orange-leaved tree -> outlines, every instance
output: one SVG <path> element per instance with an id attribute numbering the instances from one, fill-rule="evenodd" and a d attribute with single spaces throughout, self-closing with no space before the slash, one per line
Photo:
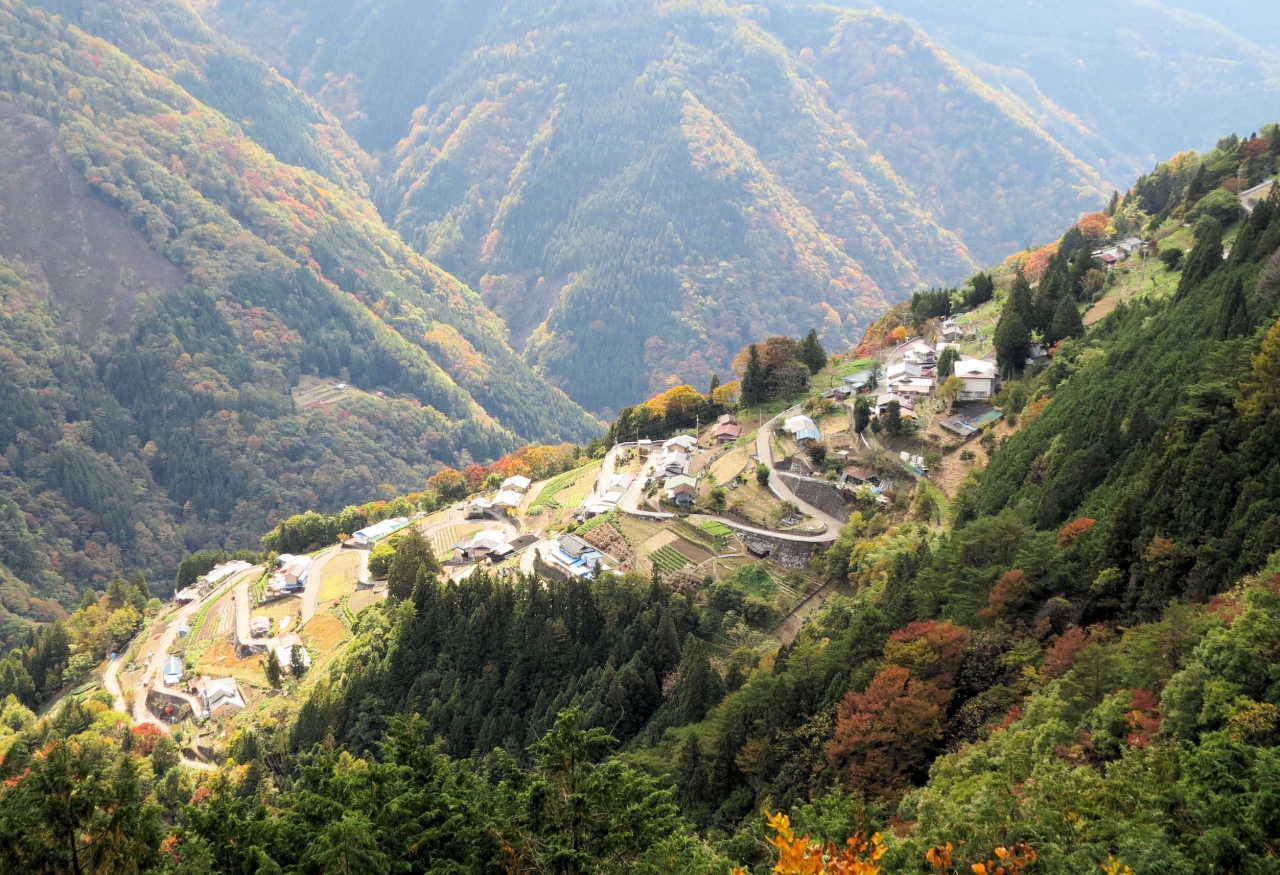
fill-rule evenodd
<path id="1" fill-rule="evenodd" d="M 848 839 L 845 848 L 841 850 L 832 842 L 823 843 L 811 841 L 810 836 L 797 837 L 791 827 L 790 819 L 785 813 L 771 814 L 766 811 L 766 820 L 776 835 L 768 841 L 779 849 L 779 859 L 773 871 L 779 875 L 878 875 L 880 868 L 879 860 L 885 852 L 885 846 L 880 833 L 874 834 L 868 842 L 860 833 Z M 732 875 L 746 875 L 743 869 L 735 868 Z"/>
<path id="2" fill-rule="evenodd" d="M 814 842 L 809 835 L 796 837 L 788 816 L 783 813 L 772 814 L 765 810 L 767 825 L 777 834 L 768 841 L 779 849 L 779 858 L 772 871 L 778 875 L 879 875 L 886 846 L 880 833 L 874 833 L 868 841 L 860 832 L 848 840 L 842 850 L 833 842 Z M 1021 875 L 1027 867 L 1037 859 L 1037 852 L 1024 840 L 1011 846 L 995 848 L 991 859 L 971 864 L 967 869 L 975 875 Z M 925 857 L 937 870 L 953 873 L 953 845 L 949 842 L 944 845 L 929 848 Z M 1123 868 L 1113 859 L 1103 868 L 1107 875 L 1132 875 L 1132 869 Z M 732 875 L 747 875 L 743 869 L 734 867 Z"/>

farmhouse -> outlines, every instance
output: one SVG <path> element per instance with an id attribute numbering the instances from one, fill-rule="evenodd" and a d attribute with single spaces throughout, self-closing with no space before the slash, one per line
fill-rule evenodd
<path id="1" fill-rule="evenodd" d="M 207 716 L 214 719 L 220 719 L 228 716 L 245 707 L 246 703 L 235 679 L 231 678 L 211 679 L 205 675 L 193 681 L 193 686 L 203 705 Z"/>
<path id="2" fill-rule="evenodd" d="M 795 438 L 797 442 L 802 444 L 821 440 L 821 434 L 813 420 L 809 416 L 797 415 L 789 418 L 785 421 L 784 430 Z"/>
<path id="3" fill-rule="evenodd" d="M 375 546 L 377 541 L 388 536 L 408 524 L 409 519 L 401 517 L 384 520 L 354 533 L 346 543 L 349 546 L 359 549 L 371 549 Z"/>
<path id="4" fill-rule="evenodd" d="M 734 441 L 741 437 L 743 429 L 737 422 L 735 417 L 731 414 L 725 414 L 718 418 L 717 424 L 713 432 L 713 436 L 719 443 L 726 443 Z"/>
<path id="5" fill-rule="evenodd" d="M 531 479 L 527 477 L 517 475 L 505 479 L 499 488 L 503 491 L 514 491 L 523 494 L 529 489 L 532 483 Z"/>
<path id="6" fill-rule="evenodd" d="M 577 535 L 566 534 L 550 542 L 545 560 L 555 570 L 574 578 L 583 579 L 593 579 L 597 563 L 603 571 L 608 569 L 603 560 L 603 554 L 597 549 Z"/>
<path id="7" fill-rule="evenodd" d="M 477 533 L 469 539 L 458 544 L 454 548 L 455 555 L 462 560 L 473 560 L 485 558 L 493 554 L 505 544 L 506 536 L 501 529 L 487 529 Z"/>
<path id="8" fill-rule="evenodd" d="M 959 401 L 986 401 L 996 392 L 998 379 L 996 365 L 991 362 L 973 359 L 968 359 L 956 362 L 953 371 L 954 375 L 964 381 L 965 386 L 959 396 Z"/>
<path id="9" fill-rule="evenodd" d="M 668 479 L 664 486 L 666 499 L 678 505 L 685 506 L 692 505 L 695 499 L 697 482 L 694 478 L 686 475 L 679 475 Z"/>

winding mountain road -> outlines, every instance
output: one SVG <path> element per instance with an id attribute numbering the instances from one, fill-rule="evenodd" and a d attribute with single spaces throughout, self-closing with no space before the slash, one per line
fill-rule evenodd
<path id="1" fill-rule="evenodd" d="M 828 542 L 836 540 L 844 523 L 814 506 L 798 498 L 776 473 L 773 460 L 770 436 L 777 423 L 789 416 L 799 413 L 801 408 L 796 406 L 783 411 L 764 424 L 759 430 L 756 438 L 757 460 L 768 467 L 771 475 L 768 484 L 769 490 L 782 501 L 791 503 L 803 512 L 826 526 L 826 531 L 822 534 L 809 537 L 787 536 L 791 539 L 812 542 Z M 733 525 L 727 520 L 720 520 L 727 525 Z"/>

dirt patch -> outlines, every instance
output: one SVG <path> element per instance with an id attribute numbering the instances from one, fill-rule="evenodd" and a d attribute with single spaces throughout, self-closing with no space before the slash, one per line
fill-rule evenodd
<path id="1" fill-rule="evenodd" d="M 241 659 L 236 656 L 235 648 L 230 640 L 217 642 L 204 649 L 196 668 L 197 674 L 205 674 L 215 677 L 230 676 L 246 683 L 265 686 L 265 680 L 260 663 L 261 655 L 255 655 Z"/>
<path id="2" fill-rule="evenodd" d="M 263 603 L 253 610 L 252 617 L 266 617 L 277 622 L 287 616 L 299 614 L 302 608 L 302 599 L 296 596 L 292 596 Z"/>
<path id="3" fill-rule="evenodd" d="M 702 547 L 676 535 L 668 545 L 696 565 L 713 558 L 714 554 Z"/>
<path id="4" fill-rule="evenodd" d="M 305 632 L 313 648 L 321 653 L 328 653 L 345 640 L 347 636 L 347 630 L 340 620 L 331 613 L 325 613 L 314 617 L 305 628 Z"/>
<path id="5" fill-rule="evenodd" d="M 1118 290 L 1116 293 L 1105 297 L 1086 312 L 1083 317 L 1083 323 L 1087 326 L 1091 326 L 1112 313 L 1127 296 Z"/>
<path id="6" fill-rule="evenodd" d="M 184 273 L 150 248 L 144 236 L 132 226 L 126 216 L 100 199 L 72 166 L 57 141 L 55 129 L 47 121 L 22 112 L 12 103 L 0 101 L 0 256 L 23 260 L 32 270 L 37 286 L 70 317 L 86 338 L 91 339 L 103 328 L 116 334 L 127 330 L 136 296 L 153 288 L 176 289 L 185 285 Z"/>
<path id="7" fill-rule="evenodd" d="M 373 590 L 375 589 L 357 590 L 350 598 L 348 603 L 350 609 L 353 613 L 357 614 L 366 608 L 386 598 L 387 593 L 385 589 Z"/>
<path id="8" fill-rule="evenodd" d="M 680 539 L 675 533 L 664 529 L 646 540 L 642 546 L 643 550 L 647 552 L 654 552 Z"/>
<path id="9" fill-rule="evenodd" d="M 941 464 L 930 471 L 928 479 L 942 490 L 949 499 L 954 498 L 958 486 L 971 471 L 987 464 L 988 454 L 979 441 L 979 437 L 975 435 L 952 452 L 943 456 Z M 1005 418 L 994 423 L 992 431 L 997 443 L 1015 430 Z M 966 450 L 974 452 L 974 459 L 970 461 L 961 460 L 960 455 Z"/>
<path id="10" fill-rule="evenodd" d="M 723 455 L 711 465 L 710 470 L 718 483 L 724 484 L 746 470 L 750 462 L 750 451 L 748 447 L 744 446 L 735 449 Z"/>

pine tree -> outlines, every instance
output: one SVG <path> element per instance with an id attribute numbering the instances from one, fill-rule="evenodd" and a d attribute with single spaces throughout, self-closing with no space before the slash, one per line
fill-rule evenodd
<path id="1" fill-rule="evenodd" d="M 1015 309 L 1007 306 L 994 333 L 994 345 L 1000 370 L 1004 373 L 1020 372 L 1024 366 L 1030 347 L 1030 332 L 1027 324 Z"/>
<path id="2" fill-rule="evenodd" d="M 970 288 L 965 292 L 965 306 L 971 309 L 989 301 L 993 299 L 995 290 L 994 281 L 989 273 L 981 272 L 970 278 L 969 283 Z"/>
<path id="3" fill-rule="evenodd" d="M 276 689 L 280 687 L 282 675 L 282 668 L 275 648 L 269 648 L 267 656 L 264 666 L 264 673 L 269 684 L 272 689 Z"/>
<path id="4" fill-rule="evenodd" d="M 303 646 L 296 644 L 292 646 L 290 657 L 291 671 L 295 679 L 301 679 L 305 674 L 307 669 L 304 654 Z"/>
<path id="5" fill-rule="evenodd" d="M 1223 243 L 1220 229 L 1213 229 L 1198 240 L 1186 260 L 1174 300 L 1179 301 L 1223 265 Z"/>
<path id="6" fill-rule="evenodd" d="M 1054 344 L 1064 339 L 1083 337 L 1085 330 L 1077 303 L 1071 296 L 1062 296 L 1046 336 L 1047 343 Z"/>
<path id="7" fill-rule="evenodd" d="M 686 641 L 677 672 L 677 680 L 671 695 L 672 701 L 675 706 L 672 725 L 681 726 L 701 721 L 711 707 L 718 703 L 724 694 L 724 685 L 719 675 L 711 665 L 704 643 L 690 634 Z"/>
<path id="8" fill-rule="evenodd" d="M 1059 301 L 1067 295 L 1070 282 L 1067 260 L 1059 253 L 1055 253 L 1050 259 L 1038 286 L 1033 295 L 1034 313 L 1034 321 L 1030 326 L 1035 330 L 1046 333 L 1058 309 Z"/>
<path id="9" fill-rule="evenodd" d="M 818 340 L 816 329 L 811 329 L 802 342 L 801 353 L 801 359 L 809 369 L 811 374 L 817 374 L 827 363 L 827 353 Z"/>
<path id="10" fill-rule="evenodd" d="M 749 348 L 748 362 L 744 370 L 740 389 L 743 406 L 753 406 L 764 402 L 767 398 L 767 382 L 760 360 L 757 346 L 753 343 Z"/>
<path id="11" fill-rule="evenodd" d="M 711 377 L 708 393 L 708 398 L 714 401 L 715 391 L 721 386 L 721 382 L 718 373 L 713 373 Z"/>
<path id="12" fill-rule="evenodd" d="M 884 430 L 891 436 L 896 436 L 902 433 L 903 427 L 901 412 L 901 406 L 897 400 L 892 400 L 887 404 L 883 419 Z"/>
<path id="13" fill-rule="evenodd" d="M 388 576 L 388 593 L 391 598 L 405 599 L 411 596 L 421 571 L 425 571 L 429 577 L 438 577 L 441 568 L 428 541 L 417 526 L 413 525 L 407 528 L 396 548 L 396 557 L 392 560 Z"/>
<path id="14" fill-rule="evenodd" d="M 1120 195 L 1118 191 L 1113 191 L 1113 194 L 1107 206 L 1104 211 L 1104 214 L 1109 217 L 1113 217 L 1115 215 L 1120 203 Z"/>
<path id="15" fill-rule="evenodd" d="M 1215 340 L 1224 341 L 1247 333 L 1249 321 L 1242 277 L 1237 277 L 1230 282 L 1221 302 L 1213 336 Z"/>
<path id="16" fill-rule="evenodd" d="M 1019 271 L 1016 275 L 1011 286 L 1004 308 L 1004 314 L 1012 312 L 1017 314 L 1028 329 L 1034 324 L 1034 308 L 1031 288 L 1023 273 Z"/>
<path id="17" fill-rule="evenodd" d="M 939 356 L 936 369 L 936 379 L 940 381 L 952 375 L 955 363 L 959 360 L 959 354 L 955 348 L 947 347 Z"/>
<path id="18" fill-rule="evenodd" d="M 869 397 L 862 395 L 855 400 L 853 411 L 854 423 L 854 429 L 857 434 L 863 434 L 870 423 L 871 417 L 871 410 Z"/>

